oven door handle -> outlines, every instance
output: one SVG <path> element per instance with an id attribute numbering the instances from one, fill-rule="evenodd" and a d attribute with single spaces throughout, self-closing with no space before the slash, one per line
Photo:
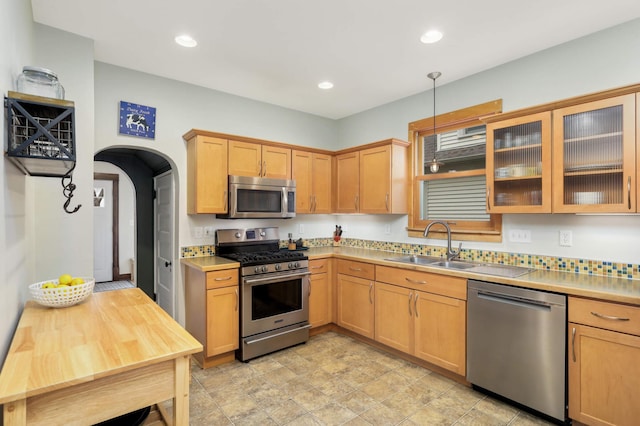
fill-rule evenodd
<path id="1" fill-rule="evenodd" d="M 249 285 L 259 283 L 264 283 L 277 282 L 285 280 L 290 279 L 304 278 L 309 276 L 310 272 L 306 272 L 290 274 L 280 274 L 276 276 L 272 276 L 259 278 L 244 278 L 243 283 Z"/>

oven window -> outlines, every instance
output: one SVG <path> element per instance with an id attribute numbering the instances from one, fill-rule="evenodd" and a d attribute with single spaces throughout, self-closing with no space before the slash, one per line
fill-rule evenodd
<path id="1" fill-rule="evenodd" d="M 265 190 L 243 189 L 237 188 L 237 211 L 242 213 L 247 212 L 280 213 L 282 208 L 282 192 L 280 191 Z"/>
<path id="2" fill-rule="evenodd" d="M 258 320 L 269 317 L 296 311 L 302 309 L 302 280 L 299 278 L 296 279 L 267 284 L 254 285 L 251 289 L 251 301 L 252 307 L 251 311 L 252 320 Z"/>

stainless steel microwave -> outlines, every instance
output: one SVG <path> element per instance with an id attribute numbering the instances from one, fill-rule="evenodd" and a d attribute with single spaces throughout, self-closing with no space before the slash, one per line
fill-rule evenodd
<path id="1" fill-rule="evenodd" d="M 229 201 L 227 214 L 217 215 L 217 217 L 230 219 L 253 218 L 295 218 L 295 198 L 296 194 L 295 181 L 291 180 L 229 175 Z"/>

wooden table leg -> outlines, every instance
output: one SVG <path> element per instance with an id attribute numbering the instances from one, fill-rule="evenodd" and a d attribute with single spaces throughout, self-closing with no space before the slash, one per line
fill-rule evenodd
<path id="1" fill-rule="evenodd" d="M 26 399 L 21 399 L 23 400 L 19 400 L 7 403 L 4 405 L 3 416 L 4 416 L 3 421 L 5 426 L 11 426 L 26 425 Z"/>
<path id="2" fill-rule="evenodd" d="M 189 394 L 190 372 L 190 355 L 175 358 L 175 396 L 173 399 L 174 410 L 173 415 L 173 424 L 176 426 L 189 426 Z"/>

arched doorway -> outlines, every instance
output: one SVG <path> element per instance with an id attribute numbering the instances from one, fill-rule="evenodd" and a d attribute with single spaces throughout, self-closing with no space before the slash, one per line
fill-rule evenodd
<path id="1" fill-rule="evenodd" d="M 137 286 L 142 289 L 145 293 L 155 300 L 155 272 L 154 268 L 156 255 L 154 208 L 154 177 L 172 170 L 171 162 L 160 154 L 151 151 L 135 148 L 126 148 L 118 147 L 105 149 L 94 156 L 94 160 L 111 163 L 124 171 L 131 180 L 135 188 L 135 230 L 136 234 L 135 253 L 136 262 L 134 274 Z"/>

